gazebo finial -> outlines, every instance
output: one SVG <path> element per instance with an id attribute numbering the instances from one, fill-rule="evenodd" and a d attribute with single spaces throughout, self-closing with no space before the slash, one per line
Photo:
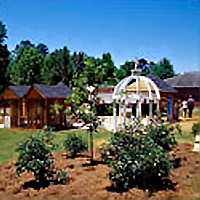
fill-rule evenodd
<path id="1" fill-rule="evenodd" d="M 139 62 L 137 57 L 135 57 L 135 66 L 132 70 L 131 68 L 131 75 L 133 76 L 137 73 L 139 72 L 140 74 L 141 70 L 141 69 L 138 68 Z"/>
<path id="2" fill-rule="evenodd" d="M 135 56 L 135 70 L 136 70 L 139 63 L 137 56 L 136 58 Z"/>

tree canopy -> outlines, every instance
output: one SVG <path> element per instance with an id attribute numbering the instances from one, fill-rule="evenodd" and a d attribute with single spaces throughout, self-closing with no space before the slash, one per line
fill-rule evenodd
<path id="1" fill-rule="evenodd" d="M 9 76 L 7 72 L 8 66 L 10 62 L 10 52 L 9 52 L 6 44 L 4 44 L 5 40 L 5 39 L 9 38 L 7 36 L 7 30 L 4 24 L 0 20 L 0 94 L 2 93 L 9 84 Z"/>
<path id="2" fill-rule="evenodd" d="M 117 67 L 113 61 L 110 52 L 103 53 L 101 57 L 96 57 L 88 55 L 84 52 L 72 52 L 65 46 L 62 48 L 54 50 L 50 53 L 47 45 L 41 42 L 37 44 L 35 44 L 28 39 L 20 41 L 13 50 L 11 56 L 6 45 L 2 43 L 7 39 L 7 30 L 3 22 L 0 22 L 0 58 L 1 72 L 0 76 L 2 81 L 0 91 L 4 90 L 10 79 L 10 83 L 14 85 L 19 84 L 25 84 L 29 85 L 34 83 L 55 85 L 62 81 L 71 88 L 76 87 L 80 87 L 84 85 L 115 85 L 122 79 L 131 74 L 131 69 L 135 68 L 135 61 L 131 60 L 127 61 L 123 64 Z M 165 57 L 158 62 L 149 61 L 144 58 L 140 58 L 139 61 L 138 68 L 142 69 L 142 75 L 145 76 L 150 73 L 154 74 L 163 79 L 171 77 L 175 74 L 171 61 Z"/>
<path id="3" fill-rule="evenodd" d="M 153 65 L 151 73 L 156 75 L 162 79 L 170 78 L 174 76 L 175 72 L 174 74 L 173 66 L 168 59 L 164 57 L 164 58 L 157 63 Z"/>
<path id="4" fill-rule="evenodd" d="M 42 70 L 44 63 L 44 57 L 36 48 L 29 46 L 22 46 L 24 47 L 20 47 L 20 49 L 16 57 L 12 61 L 9 66 L 9 70 L 10 80 L 13 85 L 17 85 L 19 84 L 24 85 L 22 84 L 29 85 L 36 83 L 41 83 L 42 77 Z"/>

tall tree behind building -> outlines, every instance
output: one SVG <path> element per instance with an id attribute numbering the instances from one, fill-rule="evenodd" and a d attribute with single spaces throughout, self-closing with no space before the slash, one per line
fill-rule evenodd
<path id="1" fill-rule="evenodd" d="M 7 36 L 7 30 L 5 26 L 1 20 L 0 22 L 0 94 L 2 93 L 9 84 L 9 77 L 7 71 L 10 60 L 10 52 L 9 52 L 6 44 L 4 44 L 5 40 L 5 39 L 9 38 Z"/>

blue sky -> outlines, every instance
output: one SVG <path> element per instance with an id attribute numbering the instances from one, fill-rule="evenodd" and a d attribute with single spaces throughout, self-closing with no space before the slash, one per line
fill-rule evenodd
<path id="1" fill-rule="evenodd" d="M 136 57 L 141 58 L 156 62 L 165 57 L 171 60 L 177 73 L 188 71 L 199 70 L 200 62 L 199 58 L 200 52 L 200 3 L 196 0 L 99 0 L 0 0 L 0 18 L 7 26 L 9 39 L 6 42 L 10 51 L 22 40 L 31 40 L 34 44 L 42 43 L 46 44 L 51 51 L 66 46 L 72 51 L 83 51 L 92 56 L 100 56 L 105 52 L 110 52 L 117 67 L 127 60 L 131 60 Z"/>

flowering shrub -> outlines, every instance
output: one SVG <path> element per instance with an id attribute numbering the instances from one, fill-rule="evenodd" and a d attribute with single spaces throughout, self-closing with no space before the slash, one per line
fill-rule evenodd
<path id="1" fill-rule="evenodd" d="M 173 132 L 174 128 L 172 127 L 164 126 L 166 125 L 154 126 L 154 127 L 150 125 L 147 131 L 149 136 L 153 139 L 155 143 L 162 147 L 164 150 L 168 151 L 172 151 L 177 144 L 177 142 L 176 140 Z"/>
<path id="2" fill-rule="evenodd" d="M 101 148 L 101 156 L 104 161 L 109 164 L 112 170 L 109 174 L 109 178 L 113 186 L 119 189 L 128 189 L 135 186 L 145 189 L 148 189 L 156 187 L 156 185 L 161 185 L 163 178 L 167 178 L 170 170 L 174 165 L 168 160 L 169 156 L 168 151 L 170 151 L 175 147 L 177 143 L 172 133 L 173 129 L 162 125 L 157 127 L 152 127 L 150 126 L 147 128 L 148 132 L 147 134 L 143 134 L 139 132 L 135 133 L 127 134 L 127 129 L 125 132 L 121 131 L 116 133 L 112 136 L 109 144 L 104 144 Z"/>
<path id="3" fill-rule="evenodd" d="M 34 135 L 30 136 L 30 137 L 20 144 L 17 150 L 19 154 L 18 160 L 15 165 L 16 167 L 16 171 L 18 175 L 26 171 L 30 171 L 33 172 L 35 177 L 36 181 L 43 181 L 47 179 L 47 177 L 52 177 L 54 172 L 54 164 L 53 157 L 51 153 L 51 148 L 49 148 L 43 139 Z"/>

